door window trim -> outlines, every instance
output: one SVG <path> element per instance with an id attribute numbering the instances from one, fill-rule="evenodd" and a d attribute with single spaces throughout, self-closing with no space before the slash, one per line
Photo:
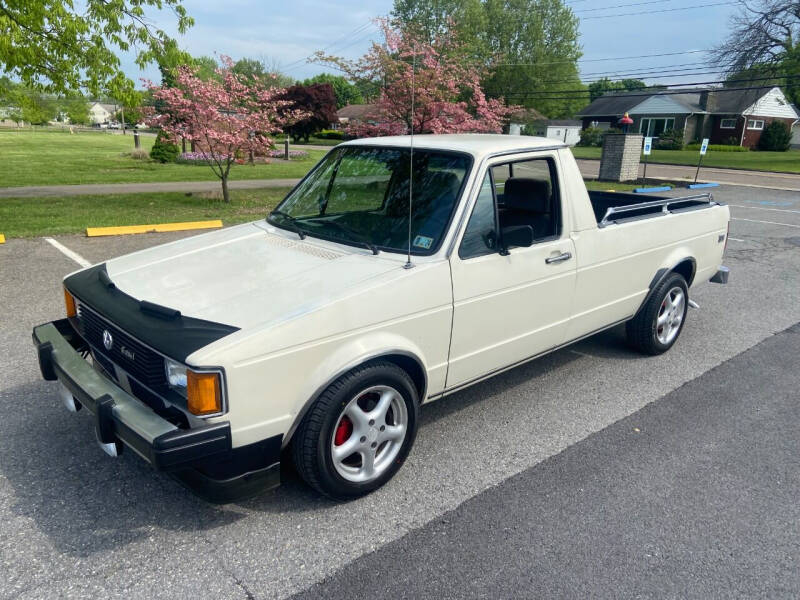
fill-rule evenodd
<path id="1" fill-rule="evenodd" d="M 493 171 L 494 167 L 508 165 L 510 174 L 513 178 L 513 165 L 517 163 L 530 162 L 537 160 L 547 161 L 550 173 L 550 179 L 553 190 L 553 196 L 558 205 L 557 224 L 558 232 L 554 235 L 539 239 L 534 241 L 530 248 L 545 243 L 562 239 L 564 234 L 564 214 L 565 208 L 562 199 L 559 163 L 559 158 L 554 148 L 546 148 L 547 154 L 522 157 L 510 160 L 503 160 L 506 155 L 498 154 L 488 158 L 480 167 L 479 174 L 475 181 L 474 192 L 464 213 L 464 217 L 460 225 L 460 230 L 456 236 L 457 243 L 453 248 L 461 261 L 466 261 L 496 255 L 502 256 L 503 247 L 497 197 L 497 191 L 495 185 Z M 480 194 L 484 179 L 487 173 L 490 177 L 495 215 L 495 232 L 498 242 L 498 248 L 490 252 L 465 258 L 461 258 L 461 247 Z M 518 250 L 522 250 L 526 248 L 513 248 L 506 254 L 510 254 Z"/>

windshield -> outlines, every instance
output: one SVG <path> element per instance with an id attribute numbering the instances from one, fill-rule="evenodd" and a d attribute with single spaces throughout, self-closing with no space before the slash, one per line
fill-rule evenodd
<path id="1" fill-rule="evenodd" d="M 274 210 L 269 219 L 272 224 L 300 233 L 393 252 L 407 252 L 409 236 L 409 191 L 410 149 L 378 147 L 344 146 L 331 152 L 299 186 Z M 413 194 L 411 224 L 411 253 L 419 255 L 431 254 L 437 250 L 444 236 L 472 161 L 468 155 L 445 152 L 414 149 Z"/>

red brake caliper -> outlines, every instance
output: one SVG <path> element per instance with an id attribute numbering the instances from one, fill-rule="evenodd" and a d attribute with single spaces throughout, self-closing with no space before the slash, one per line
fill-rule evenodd
<path id="1" fill-rule="evenodd" d="M 353 430 L 353 424 L 347 416 L 343 416 L 336 429 L 334 440 L 334 444 L 338 446 L 342 445 L 350 436 Z"/>

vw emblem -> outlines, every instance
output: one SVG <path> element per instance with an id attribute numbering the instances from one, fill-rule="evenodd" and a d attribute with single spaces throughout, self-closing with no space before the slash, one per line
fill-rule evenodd
<path id="1" fill-rule="evenodd" d="M 107 350 L 111 350 L 113 345 L 113 338 L 111 334 L 108 330 L 104 330 L 102 336 L 104 346 Z"/>

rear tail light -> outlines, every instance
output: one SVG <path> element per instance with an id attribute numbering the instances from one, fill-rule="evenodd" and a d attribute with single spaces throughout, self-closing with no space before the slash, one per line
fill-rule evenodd
<path id="1" fill-rule="evenodd" d="M 67 318 L 72 318 L 77 316 L 76 302 L 74 298 L 66 288 L 64 288 L 64 295 L 66 311 Z"/>
<path id="2" fill-rule="evenodd" d="M 208 373 L 200 373 L 187 369 L 187 408 L 192 414 L 199 415 L 207 415 L 220 412 L 222 411 L 222 402 L 220 374 L 212 372 Z"/>

